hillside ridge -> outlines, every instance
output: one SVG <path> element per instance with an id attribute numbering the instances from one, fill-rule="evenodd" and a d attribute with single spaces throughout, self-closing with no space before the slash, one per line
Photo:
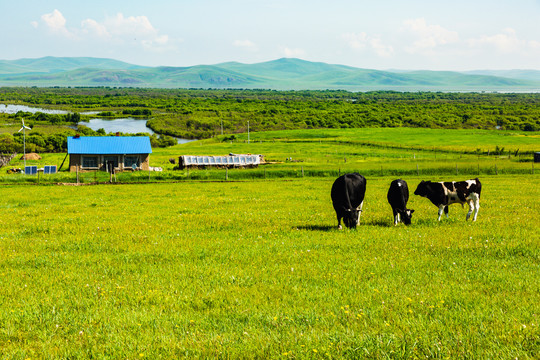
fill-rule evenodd
<path id="1" fill-rule="evenodd" d="M 540 91 L 540 70 L 480 70 L 463 72 L 419 70 L 410 71 L 402 70 L 381 70 L 358 68 L 344 65 L 315 62 L 293 58 L 283 58 L 259 63 L 247 64 L 236 62 L 227 62 L 211 65 L 198 65 L 181 67 L 167 66 L 150 67 L 131 64 L 113 59 L 86 57 L 55 57 L 50 56 L 36 59 L 0 60 L 0 86 L 36 86 L 40 87 L 61 86 L 83 86 L 177 88 L 205 88 L 295 90 L 344 90 L 355 91 L 378 90 L 413 91 L 523 91 L 536 92 Z"/>

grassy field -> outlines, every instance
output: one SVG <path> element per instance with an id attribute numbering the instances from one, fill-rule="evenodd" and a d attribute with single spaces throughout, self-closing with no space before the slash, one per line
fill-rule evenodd
<path id="1" fill-rule="evenodd" d="M 6 168 L 23 165 L 19 158 L 0 170 L 0 301 L 0 354 L 2 359 L 71 358 L 151 359 L 158 358 L 349 358 L 536 359 L 540 357 L 539 307 L 540 299 L 540 234 L 537 229 L 540 192 L 530 153 L 537 144 L 536 133 L 524 134 L 416 129 L 362 129 L 260 133 L 239 135 L 234 142 L 211 139 L 153 151 L 151 165 L 164 167 L 164 172 L 117 174 L 118 181 L 126 184 L 106 185 L 108 173 L 81 173 L 82 184 L 98 182 L 102 185 L 88 186 L 52 185 L 76 182 L 76 175 L 64 171 L 52 176 L 31 177 L 6 173 Z M 484 185 L 478 222 L 465 222 L 466 210 L 457 205 L 450 207 L 450 218 L 437 223 L 437 208 L 426 199 L 411 195 L 409 207 L 415 209 L 412 226 L 395 226 L 385 194 L 391 181 L 399 176 L 409 182 L 411 194 L 420 180 L 464 180 L 478 175 Z M 356 170 L 367 176 L 368 188 L 360 227 L 356 230 L 336 230 L 337 223 L 330 199 L 330 188 L 337 174 Z M 174 170 L 169 160 L 184 154 L 220 155 L 230 153 L 261 153 L 272 163 L 252 170 Z M 473 154 L 481 143 L 484 151 L 498 146 L 529 153 L 525 156 Z M 43 159 L 28 164 L 59 166 L 66 154 L 42 154 Z"/>
<path id="2" fill-rule="evenodd" d="M 540 193 L 536 176 L 483 176 L 484 186 L 478 222 L 465 222 L 466 211 L 458 206 L 450 207 L 450 218 L 437 223 L 436 208 L 425 199 L 412 196 L 409 205 L 416 210 L 411 227 L 392 226 L 392 213 L 384 195 L 392 177 L 369 178 L 362 224 L 356 231 L 334 229 L 337 225 L 329 196 L 332 179 L 311 178 L 291 180 L 80 186 L 0 186 L 0 279 L 2 310 L 0 317 L 0 346 L 3 358 L 166 358 L 189 357 L 247 358 L 446 358 L 536 359 L 540 356 L 538 321 L 540 297 L 539 236 L 537 227 Z M 407 177 L 412 191 L 421 178 Z"/>
<path id="3" fill-rule="evenodd" d="M 336 142 L 344 141 L 354 143 L 372 144 L 393 147 L 402 147 L 406 149 L 416 148 L 420 149 L 465 152 L 484 152 L 495 150 L 496 146 L 505 148 L 511 151 L 537 151 L 540 140 L 540 133 L 534 132 L 497 131 L 454 129 L 404 128 L 365 128 L 361 129 L 337 129 L 299 130 L 256 133 L 253 139 L 272 141 L 276 139 L 286 139 L 312 141 L 319 141 L 319 139 L 332 140 Z"/>

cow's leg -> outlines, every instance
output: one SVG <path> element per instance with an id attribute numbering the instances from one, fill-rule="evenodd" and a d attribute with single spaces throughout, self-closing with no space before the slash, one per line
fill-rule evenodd
<path id="1" fill-rule="evenodd" d="M 478 195 L 476 195 L 474 200 L 475 206 L 473 221 L 476 221 L 478 213 L 480 206 L 479 199 Z"/>
<path id="2" fill-rule="evenodd" d="M 357 208 L 359 212 L 358 217 L 357 225 L 361 224 L 360 223 L 361 213 L 362 215 L 363 200 L 358 207 L 359 208 Z"/>
<path id="3" fill-rule="evenodd" d="M 398 223 L 399 221 L 399 213 L 395 210 L 397 209 L 393 209 L 394 223 L 395 227 Z"/>
<path id="4" fill-rule="evenodd" d="M 468 221 L 472 213 L 475 206 L 474 205 L 474 201 L 475 200 L 471 199 L 468 201 L 469 209 L 469 210 L 466 216 L 466 220 Z"/>
<path id="5" fill-rule="evenodd" d="M 444 210 L 447 220 L 449 217 L 449 209 L 448 204 L 447 206 L 445 206 Z"/>
<path id="6" fill-rule="evenodd" d="M 442 215 L 444 210 L 445 210 L 445 205 L 439 205 L 438 216 L 438 221 L 440 221 Z M 446 211 L 447 213 L 447 210 Z"/>
<path id="7" fill-rule="evenodd" d="M 337 216 L 338 224 L 338 230 L 341 230 L 342 228 L 341 221 L 341 217 L 339 216 Z"/>

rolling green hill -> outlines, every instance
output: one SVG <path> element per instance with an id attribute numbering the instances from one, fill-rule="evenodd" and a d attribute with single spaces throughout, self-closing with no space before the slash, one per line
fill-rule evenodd
<path id="1" fill-rule="evenodd" d="M 468 74 L 485 75 L 492 76 L 503 77 L 515 79 L 532 80 L 536 81 L 540 81 L 540 70 L 519 70 L 485 70 L 469 71 L 465 73 Z"/>
<path id="2" fill-rule="evenodd" d="M 105 69 L 140 69 L 144 67 L 110 59 L 86 57 L 42 57 L 44 58 L 32 59 L 6 60 L 0 60 L 0 75 L 8 75 L 39 74 L 58 73 L 82 68 Z"/>
<path id="3" fill-rule="evenodd" d="M 100 86 L 123 87 L 186 88 L 230 88 L 292 90 L 311 90 L 340 89 L 352 91 L 381 90 L 412 91 L 527 91 L 536 92 L 540 90 L 540 78 L 537 71 L 523 71 L 477 72 L 465 73 L 442 71 L 383 71 L 366 69 L 286 58 L 255 64 L 246 64 L 231 62 L 213 65 L 200 65 L 188 67 L 144 67 L 109 59 L 93 58 L 68 58 L 46 57 L 41 59 L 0 60 L 0 86 Z"/>

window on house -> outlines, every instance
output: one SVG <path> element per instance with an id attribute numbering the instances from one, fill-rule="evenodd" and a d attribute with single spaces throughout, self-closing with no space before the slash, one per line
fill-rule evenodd
<path id="1" fill-rule="evenodd" d="M 140 166 L 139 156 L 124 156 L 124 167 L 127 168 L 136 168 Z"/>
<path id="2" fill-rule="evenodd" d="M 98 167 L 98 163 L 97 156 L 83 156 L 82 159 L 82 167 L 85 168 L 96 168 Z"/>

